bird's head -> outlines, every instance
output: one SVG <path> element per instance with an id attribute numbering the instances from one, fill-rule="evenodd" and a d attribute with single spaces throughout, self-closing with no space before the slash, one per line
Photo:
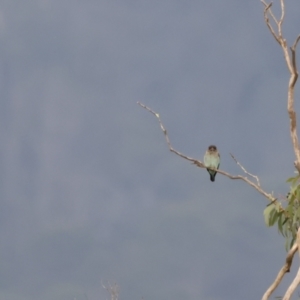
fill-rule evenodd
<path id="1" fill-rule="evenodd" d="M 217 147 L 215 145 L 211 145 L 208 147 L 208 151 L 211 152 L 216 152 L 217 151 Z"/>

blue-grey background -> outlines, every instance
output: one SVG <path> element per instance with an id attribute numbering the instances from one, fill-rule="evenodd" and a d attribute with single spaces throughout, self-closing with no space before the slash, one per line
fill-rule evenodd
<path id="1" fill-rule="evenodd" d="M 175 149 L 200 160 L 208 145 L 216 143 L 221 153 L 221 168 L 233 174 L 243 174 L 228 153 L 232 153 L 250 172 L 259 175 L 263 188 L 281 198 L 289 189 L 284 180 L 293 175 L 294 155 L 290 140 L 286 98 L 288 74 L 281 49 L 270 34 L 263 20 L 263 7 L 260 1 L 139 0 L 87 0 L 83 1 L 57 0 L 2 0 L 0 4 L 0 128 L 1 132 L 0 185 L 0 300 L 93 300 L 110 298 L 100 283 L 117 283 L 120 287 L 120 299 L 192 300 L 259 299 L 285 260 L 284 240 L 275 229 L 265 228 L 262 212 L 268 201 L 242 181 L 233 181 L 220 175 L 211 183 L 207 172 L 169 152 L 156 118 L 135 103 L 139 100 L 159 112 Z M 297 0 L 290 0 L 286 5 L 285 35 L 290 45 L 300 32 L 300 7 Z M 293 276 L 292 271 L 275 295 L 280 296 Z M 276 0 L 273 9 L 278 16 L 279 6 Z M 297 86 L 296 101 L 300 97 Z"/>

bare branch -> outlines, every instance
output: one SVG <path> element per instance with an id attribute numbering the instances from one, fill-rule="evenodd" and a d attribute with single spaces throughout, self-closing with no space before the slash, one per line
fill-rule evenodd
<path id="1" fill-rule="evenodd" d="M 271 1 L 271 3 L 267 5 L 264 0 L 261 0 L 261 2 L 265 5 L 264 14 L 264 18 L 268 28 L 273 36 L 277 42 L 281 45 L 280 39 L 279 38 L 276 34 L 271 24 L 270 23 L 268 16 L 268 12 L 270 14 L 277 26 L 278 26 L 278 22 L 271 9 L 272 3 Z"/>
<path id="2" fill-rule="evenodd" d="M 300 34 L 295 41 L 291 49 L 294 51 L 295 51 L 298 43 L 300 39 Z"/>
<path id="3" fill-rule="evenodd" d="M 282 280 L 285 274 L 286 273 L 290 272 L 290 267 L 291 267 L 294 255 L 298 249 L 298 246 L 296 242 L 291 249 L 289 251 L 287 255 L 285 264 L 284 265 L 279 272 L 276 278 L 269 288 L 267 290 L 264 295 L 263 294 L 262 300 L 268 300 L 271 295 L 278 286 Z"/>
<path id="4" fill-rule="evenodd" d="M 289 300 L 298 286 L 300 282 L 300 266 L 298 270 L 298 271 L 293 281 L 287 290 L 285 296 L 284 294 L 283 300 Z M 296 242 L 299 254 L 300 256 L 300 228 L 298 228 L 297 235 L 297 240 Z"/>
<path id="5" fill-rule="evenodd" d="M 203 163 L 185 155 L 177 151 L 172 147 L 168 136 L 167 131 L 164 126 L 160 118 L 159 114 L 155 112 L 150 108 L 143 104 L 139 102 L 136 103 L 148 111 L 155 116 L 158 120 L 160 127 L 164 134 L 169 150 L 179 156 L 192 162 L 196 164 L 200 167 L 203 167 L 204 169 L 204 165 Z"/>
<path id="6" fill-rule="evenodd" d="M 300 174 L 300 151 L 297 132 L 297 126 L 296 113 L 294 107 L 294 88 L 298 78 L 298 73 L 296 63 L 296 47 L 300 39 L 299 35 L 294 44 L 290 49 L 291 53 L 291 57 L 290 55 L 286 40 L 282 37 L 282 26 L 285 15 L 285 7 L 284 0 L 280 0 L 281 10 L 281 16 L 279 21 L 277 21 L 271 10 L 272 3 L 266 4 L 264 0 L 261 0 L 265 7 L 264 12 L 264 17 L 266 24 L 274 38 L 280 45 L 283 51 L 287 67 L 290 73 L 290 77 L 289 82 L 288 91 L 287 108 L 290 121 L 290 133 L 294 151 L 296 157 L 295 166 Z M 270 14 L 276 23 L 277 27 L 278 34 L 276 34 L 270 23 L 268 18 L 268 14 Z"/>
<path id="7" fill-rule="evenodd" d="M 291 87 L 294 88 L 296 82 L 298 77 L 297 65 L 296 60 L 296 51 L 297 45 L 300 39 L 300 34 L 295 41 L 292 47 L 290 47 L 291 52 L 292 56 L 292 67 L 294 75 L 293 80 L 290 84 Z"/>
<path id="8" fill-rule="evenodd" d="M 291 67 L 290 68 L 290 77 L 288 91 L 288 103 L 287 108 L 290 120 L 290 132 L 293 146 L 296 158 L 295 165 L 295 166 L 299 173 L 300 173 L 300 152 L 298 139 L 297 128 L 297 119 L 295 110 L 294 105 L 294 88 L 298 78 L 298 74 L 296 60 L 296 48 L 298 43 L 300 39 L 300 36 L 298 36 L 293 45 L 290 49 L 291 50 L 292 58 L 291 57 L 292 62 L 290 62 Z M 286 60 L 290 60 L 289 56 Z"/>
<path id="9" fill-rule="evenodd" d="M 281 16 L 279 20 L 279 22 L 276 18 L 273 13 L 271 9 L 272 3 L 268 4 L 263 0 L 260 1 L 265 5 L 264 13 L 264 17 L 266 24 L 274 38 L 279 43 L 282 48 L 287 65 L 287 66 L 291 74 L 292 72 L 292 67 L 289 55 L 287 44 L 285 39 L 283 38 L 282 33 L 282 24 L 284 19 L 285 13 L 285 11 L 284 0 L 280 0 L 281 6 Z M 268 15 L 269 13 L 272 17 L 274 21 L 277 26 L 277 34 L 271 25 L 269 21 Z"/>
<path id="10" fill-rule="evenodd" d="M 237 164 L 237 165 L 241 166 L 240 167 L 244 172 L 245 173 L 249 176 L 253 178 L 257 181 L 257 185 L 260 186 L 260 182 L 258 176 L 252 174 L 247 171 L 237 160 L 233 155 L 233 154 L 230 153 L 231 156 Z"/>
<path id="11" fill-rule="evenodd" d="M 169 150 L 179 156 L 183 158 L 192 162 L 197 166 L 201 168 L 207 168 L 202 162 L 196 159 L 187 156 L 174 149 L 171 144 L 166 130 L 160 118 L 159 114 L 154 111 L 150 108 L 143 104 L 139 102 L 136 103 L 145 109 L 156 117 L 159 123 L 160 127 L 164 134 Z M 219 173 L 231 179 L 238 179 L 244 181 L 254 188 L 266 198 L 271 202 L 276 203 L 278 203 L 280 209 L 283 209 L 281 204 L 273 195 L 266 192 L 258 185 L 253 182 L 248 178 L 240 175 L 232 175 L 222 170 L 212 169 Z"/>
<path id="12" fill-rule="evenodd" d="M 273 13 L 271 8 L 273 4 L 273 2 L 271 2 L 268 4 L 266 4 L 264 0 L 261 0 L 261 1 L 265 6 L 265 11 L 269 11 L 267 12 L 269 13 L 276 24 L 277 26 L 278 22 L 276 18 Z"/>
<path id="13" fill-rule="evenodd" d="M 282 24 L 284 19 L 285 13 L 284 0 L 280 0 L 281 8 L 281 15 L 280 19 L 278 23 L 278 28 L 279 36 L 282 40 Z"/>
<path id="14" fill-rule="evenodd" d="M 300 39 L 300 34 L 295 41 L 292 47 L 290 47 L 290 48 L 292 55 L 292 66 L 294 71 L 297 76 L 295 79 L 297 80 L 298 74 L 296 60 L 296 51 L 297 45 Z M 296 81 L 293 83 L 293 87 L 295 85 Z"/>

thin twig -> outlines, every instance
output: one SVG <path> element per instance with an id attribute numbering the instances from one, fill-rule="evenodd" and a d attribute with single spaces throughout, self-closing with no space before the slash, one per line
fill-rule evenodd
<path id="1" fill-rule="evenodd" d="M 294 255 L 298 249 L 298 246 L 296 242 L 291 249 L 289 251 L 287 255 L 285 264 L 283 266 L 280 270 L 276 278 L 269 288 L 267 290 L 264 295 L 263 294 L 262 300 L 268 300 L 271 295 L 278 286 L 282 280 L 285 274 L 289 272 L 291 267 Z"/>
<path id="2" fill-rule="evenodd" d="M 292 47 L 292 48 L 295 52 L 298 43 L 300 39 L 300 34 L 296 39 Z"/>
<path id="3" fill-rule="evenodd" d="M 159 114 L 155 112 L 150 108 L 143 104 L 139 102 L 136 103 L 148 111 L 155 116 L 158 120 L 160 127 L 164 134 L 169 150 L 179 156 L 192 162 L 196 164 L 200 167 L 203 168 L 205 167 L 203 163 L 185 155 L 175 150 L 172 146 L 170 142 L 170 140 L 168 136 L 167 131 L 164 126 L 160 118 Z"/>
<path id="4" fill-rule="evenodd" d="M 265 4 L 267 3 L 263 0 L 260 1 L 265 5 L 265 10 L 268 11 L 268 12 L 271 16 L 273 20 L 276 24 L 277 26 L 278 22 L 277 19 L 273 13 L 271 8 L 273 4 L 273 2 L 268 3 L 270 4 Z"/>
<path id="5" fill-rule="evenodd" d="M 278 30 L 279 36 L 282 40 L 282 24 L 284 20 L 285 13 L 284 0 L 280 0 L 281 8 L 281 15 L 280 19 L 278 23 Z"/>
<path id="6" fill-rule="evenodd" d="M 281 42 L 279 38 L 276 34 L 271 24 L 270 23 L 268 16 L 268 12 L 270 14 L 277 26 L 278 26 L 278 22 L 271 9 L 272 3 L 272 1 L 270 4 L 266 4 L 265 1 L 261 0 L 261 2 L 265 5 L 264 14 L 264 18 L 267 25 L 271 33 L 277 42 L 281 45 Z"/>
<path id="7" fill-rule="evenodd" d="M 237 164 L 237 165 L 241 166 L 240 167 L 244 172 L 245 173 L 249 176 L 253 178 L 257 181 L 257 185 L 260 186 L 260 182 L 258 176 L 254 175 L 250 173 L 242 166 L 240 162 L 238 162 L 236 158 L 235 158 L 233 154 L 230 153 L 231 156 Z"/>

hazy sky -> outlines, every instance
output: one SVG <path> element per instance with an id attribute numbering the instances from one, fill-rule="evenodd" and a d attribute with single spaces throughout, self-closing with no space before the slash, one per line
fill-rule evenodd
<path id="1" fill-rule="evenodd" d="M 0 4 L 0 126 L 1 133 L 0 179 L 0 300 L 93 300 L 110 298 L 100 283 L 118 283 L 121 300 L 195 300 L 259 299 L 275 277 L 285 258 L 284 241 L 275 228 L 265 228 L 263 210 L 268 201 L 243 182 L 233 181 L 218 174 L 214 183 L 210 183 L 208 173 L 169 152 L 156 118 L 135 103 L 140 100 L 160 114 L 175 150 L 201 160 L 208 145 L 216 143 L 221 154 L 221 169 L 234 174 L 242 173 L 230 156 L 231 152 L 250 172 L 260 176 L 262 187 L 280 197 L 286 194 L 288 186 L 284 181 L 294 173 L 294 155 L 290 141 L 286 97 L 288 74 L 280 48 L 268 31 L 263 19 L 263 7 L 260 1 L 132 0 L 26 0 L 2 0 Z M 297 0 L 287 2 L 284 33 L 291 45 L 300 31 L 300 7 Z M 275 296 L 282 296 L 298 265 L 297 259 L 292 272 Z M 279 14 L 279 6 L 275 0 L 275 13 Z M 299 97 L 299 84 L 296 90 L 296 101 Z M 300 110 L 299 101 L 295 109 Z"/>

